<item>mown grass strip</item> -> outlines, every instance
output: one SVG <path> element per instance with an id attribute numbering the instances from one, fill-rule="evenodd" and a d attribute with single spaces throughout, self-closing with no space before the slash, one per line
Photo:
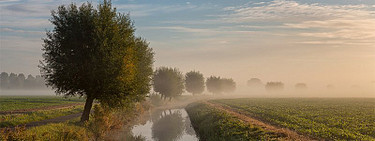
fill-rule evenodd
<path id="1" fill-rule="evenodd" d="M 210 141 L 216 141 L 239 140 L 274 140 L 280 137 L 272 132 L 266 131 L 258 127 L 256 127 L 248 123 L 242 121 L 237 118 L 232 116 L 225 112 L 221 111 L 203 103 L 194 103 L 187 106 L 186 110 L 188 113 L 193 127 L 201 140 Z"/>
<path id="2" fill-rule="evenodd" d="M 46 119 L 50 119 L 62 116 L 64 116 L 81 112 L 83 111 L 83 106 L 74 106 L 69 108 L 50 110 L 38 111 L 30 113 L 24 114 L 14 114 L 0 115 L 0 126 L 1 128 L 6 127 L 12 127 L 18 125 L 24 124 L 37 121 L 41 121 Z"/>

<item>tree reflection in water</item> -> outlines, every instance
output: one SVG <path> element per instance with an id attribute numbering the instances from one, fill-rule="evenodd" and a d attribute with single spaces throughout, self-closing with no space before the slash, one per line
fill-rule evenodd
<path id="1" fill-rule="evenodd" d="M 162 112 L 159 117 L 161 118 L 156 121 L 154 121 L 154 123 L 152 126 L 152 137 L 154 140 L 161 141 L 174 141 L 180 139 L 185 129 L 184 119 L 183 118 L 180 111 L 176 111 L 166 110 Z"/>

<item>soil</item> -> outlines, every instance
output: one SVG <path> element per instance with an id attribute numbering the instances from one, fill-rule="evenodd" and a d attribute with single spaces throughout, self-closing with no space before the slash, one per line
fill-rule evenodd
<path id="1" fill-rule="evenodd" d="M 301 141 L 305 141 L 318 140 L 316 139 L 310 138 L 310 137 L 299 134 L 296 132 L 292 130 L 285 128 L 275 126 L 262 121 L 257 119 L 253 118 L 249 115 L 244 114 L 238 111 L 233 109 L 230 107 L 205 101 L 204 103 L 208 105 L 216 108 L 220 110 L 222 110 L 243 121 L 251 124 L 255 126 L 260 127 L 266 130 L 266 131 L 270 131 L 279 134 L 283 134 L 286 136 L 280 139 L 281 140 L 288 140 Z"/>
<path id="2" fill-rule="evenodd" d="M 80 117 L 83 114 L 81 113 L 76 113 L 78 114 L 73 114 L 65 116 L 61 116 L 56 118 L 43 120 L 41 121 L 31 122 L 26 124 L 25 127 L 28 128 L 38 126 L 44 125 L 52 123 L 57 123 L 64 122 L 70 120 L 74 118 Z"/>

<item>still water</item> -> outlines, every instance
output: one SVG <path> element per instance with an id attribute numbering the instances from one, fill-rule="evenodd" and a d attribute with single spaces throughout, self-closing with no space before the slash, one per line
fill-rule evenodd
<path id="1" fill-rule="evenodd" d="M 197 141 L 199 140 L 196 135 L 195 131 L 191 125 L 189 117 L 185 109 L 170 109 L 168 110 L 155 110 L 151 111 L 151 110 L 138 120 L 138 122 L 133 125 L 130 129 L 123 132 L 128 132 L 123 134 L 129 134 L 133 137 L 130 140 L 129 136 L 124 140 L 129 140 L 162 141 Z M 123 140 L 124 138 L 121 139 L 118 138 L 114 140 L 120 139 L 119 140 Z"/>

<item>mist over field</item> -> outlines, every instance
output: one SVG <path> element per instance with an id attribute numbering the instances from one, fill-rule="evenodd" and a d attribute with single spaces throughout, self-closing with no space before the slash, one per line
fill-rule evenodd
<path id="1" fill-rule="evenodd" d="M 157 0 L 0 0 L 0 140 L 8 141 L 19 140 L 92 140 L 169 141 L 200 141 L 277 140 L 285 141 L 348 140 L 375 140 L 375 0 Z"/>
<path id="2" fill-rule="evenodd" d="M 258 1 L 220 1 L 205 1 L 112 1 L 120 13 L 129 13 L 136 27 L 135 35 L 146 38 L 155 54 L 154 69 L 164 66 L 177 68 L 184 73 L 194 70 L 201 72 L 205 78 L 216 76 L 233 79 L 236 83 L 236 89 L 232 94 L 253 96 L 300 97 L 375 97 L 375 30 L 373 25 L 375 24 L 374 1 L 369 0 L 337 1 L 276 0 Z M 40 75 L 40 71 L 38 67 L 42 52 L 42 40 L 45 36 L 45 30 L 52 30 L 52 25 L 48 20 L 50 16 L 50 10 L 64 3 L 60 1 L 4 1 L 0 2 L 1 14 L 1 24 L 0 72 Z M 268 82 L 283 82 L 284 89 L 277 92 L 267 92 L 263 86 Z M 260 88 L 252 88 L 247 86 L 247 81 L 253 78 L 259 78 L 264 85 Z M 295 90 L 296 83 L 304 83 L 308 87 L 304 90 Z M 94 0 L 93 5 L 99 4 Z M 0 93 L 9 93 L 5 90 Z M 85 1 L 73 1 L 79 3 Z"/>

